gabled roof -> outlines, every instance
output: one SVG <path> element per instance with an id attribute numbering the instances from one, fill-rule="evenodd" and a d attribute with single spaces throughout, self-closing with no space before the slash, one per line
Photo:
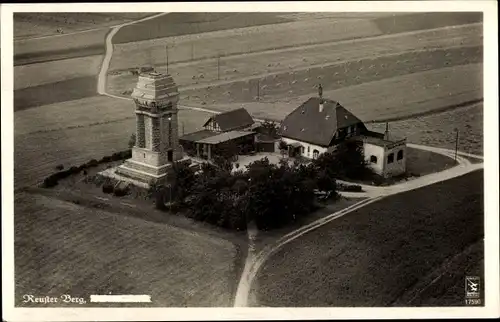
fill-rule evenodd
<path id="1" fill-rule="evenodd" d="M 337 102 L 329 99 L 321 99 L 318 97 L 312 97 L 288 115 L 283 121 L 280 128 L 281 136 L 325 147 L 329 145 L 338 129 L 346 127 L 363 122 L 347 110 Z M 323 102 L 323 108 L 320 112 L 320 103 Z"/>
<path id="2" fill-rule="evenodd" d="M 219 126 L 222 131 L 228 131 L 239 128 L 250 126 L 254 123 L 253 119 L 247 111 L 243 108 L 239 108 L 228 112 L 218 114 L 211 117 L 204 125 L 205 127 L 213 119 Z"/>

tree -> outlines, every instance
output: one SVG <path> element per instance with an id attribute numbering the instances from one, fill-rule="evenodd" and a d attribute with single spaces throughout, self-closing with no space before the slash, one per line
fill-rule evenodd
<path id="1" fill-rule="evenodd" d="M 196 176 L 194 172 L 187 163 L 175 163 L 173 168 L 175 176 L 175 186 L 176 194 L 175 192 L 176 200 L 182 202 L 187 196 L 191 194 L 194 185 L 196 180 Z"/>
<path id="2" fill-rule="evenodd" d="M 136 142 L 136 135 L 137 134 L 133 133 L 130 138 L 128 144 L 128 146 L 129 148 L 133 148 L 135 146 Z"/>
<path id="3" fill-rule="evenodd" d="M 317 180 L 317 186 L 319 190 L 324 191 L 335 191 L 336 189 L 336 182 L 335 178 L 328 173 L 329 172 L 324 169 L 318 173 Z"/>
<path id="4" fill-rule="evenodd" d="M 274 138 L 276 138 L 278 137 L 279 127 L 275 122 L 267 120 L 266 120 L 261 124 L 262 132 L 262 133 L 266 134 Z"/>
<path id="5" fill-rule="evenodd" d="M 278 146 L 283 156 L 285 154 L 288 148 L 288 146 L 286 142 L 282 140 L 281 139 Z"/>
<path id="6" fill-rule="evenodd" d="M 372 171 L 368 167 L 364 157 L 363 146 L 361 142 L 349 140 L 347 140 L 339 144 L 334 154 L 338 164 L 340 168 L 341 175 L 349 179 L 360 179 L 364 178 L 368 175 L 372 174 Z"/>

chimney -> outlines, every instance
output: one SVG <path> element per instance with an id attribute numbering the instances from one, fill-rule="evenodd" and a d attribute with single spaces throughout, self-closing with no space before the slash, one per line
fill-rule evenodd
<path id="1" fill-rule="evenodd" d="M 386 127 L 384 135 L 384 139 L 387 140 L 389 140 L 389 125 L 387 121 L 386 123 Z"/>
<path id="2" fill-rule="evenodd" d="M 319 105 L 319 112 L 321 113 L 323 111 L 324 107 L 323 101 L 321 101 Z"/>

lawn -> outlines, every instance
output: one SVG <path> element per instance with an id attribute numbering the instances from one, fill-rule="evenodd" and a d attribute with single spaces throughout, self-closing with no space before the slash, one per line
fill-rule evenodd
<path id="1" fill-rule="evenodd" d="M 16 13 L 14 20 L 14 37 L 19 38 L 14 41 L 14 66 L 74 58 L 105 54 L 104 40 L 110 26 L 135 20 L 154 14 L 153 13 L 38 13 Z M 53 35 L 58 35 L 54 37 L 35 38 L 31 39 L 29 37 Z M 62 28 L 66 34 L 61 34 L 56 33 L 58 28 Z M 86 30 L 85 32 L 71 33 Z"/>
<path id="2" fill-rule="evenodd" d="M 14 91 L 14 111 L 16 112 L 21 110 L 39 106 L 81 99 L 91 97 L 97 95 L 97 76 L 82 76 L 61 81 L 19 89 Z"/>
<path id="3" fill-rule="evenodd" d="M 16 40 L 20 39 L 58 34 L 57 29 L 62 28 L 65 33 L 70 33 L 85 30 L 105 27 L 115 25 L 129 21 L 138 19 L 155 14 L 153 13 L 87 13 L 83 12 L 75 13 L 58 13 L 50 12 L 40 13 L 18 12 L 14 14 L 14 37 Z"/>
<path id="4" fill-rule="evenodd" d="M 468 106 L 454 109 L 434 114 L 421 116 L 405 120 L 390 122 L 389 124 L 390 130 L 394 135 L 399 136 L 407 137 L 408 142 L 418 144 L 440 147 L 454 150 L 456 143 L 456 135 L 455 128 L 459 131 L 458 150 L 469 153 L 483 155 L 483 104 L 479 103 Z M 369 129 L 381 132 L 385 131 L 385 123 L 378 123 L 374 124 L 367 124 Z"/>
<path id="5" fill-rule="evenodd" d="M 22 186 L 35 184 L 54 171 L 55 165 L 62 164 L 67 167 L 80 164 L 95 159 L 126 149 L 130 136 L 135 130 L 134 106 L 132 102 L 104 97 L 93 97 L 86 99 L 40 107 L 15 113 L 14 130 L 14 159 L 16 160 L 14 170 L 14 179 L 16 188 Z M 182 109 L 179 113 L 179 134 L 182 134 L 182 126 L 186 134 L 200 129 L 210 114 L 203 112 Z"/>
<path id="6" fill-rule="evenodd" d="M 438 28 L 448 26 L 468 24 L 482 22 L 483 20 L 483 16 L 482 12 L 426 12 L 422 13 L 408 13 L 404 15 L 399 15 L 379 17 L 373 20 L 379 29 L 385 34 L 399 33 L 404 32 L 417 30 Z"/>
<path id="7" fill-rule="evenodd" d="M 433 152 L 411 148 L 408 147 L 406 151 L 407 169 L 407 173 L 410 175 L 423 176 L 429 174 L 443 171 L 456 165 L 455 160 L 446 156 L 438 154 Z"/>
<path id="8" fill-rule="evenodd" d="M 240 29 L 232 29 L 198 34 L 178 36 L 115 45 L 115 51 L 109 70 L 116 70 L 132 68 L 148 64 L 162 65 L 166 64 L 166 45 L 169 45 L 169 63 L 181 62 L 239 54 L 314 44 L 379 35 L 378 29 L 370 21 L 361 19 L 344 20 L 332 19 L 318 19 L 251 27 Z M 133 25 L 129 28 L 134 28 L 138 25 Z"/>
<path id="9" fill-rule="evenodd" d="M 403 119 L 411 116 L 422 115 L 452 108 L 464 103 L 482 100 L 483 96 L 483 64 L 469 64 L 443 68 L 440 68 L 377 80 L 331 90 L 323 91 L 323 96 L 338 101 L 344 106 L 365 122 Z M 310 88 L 309 93 L 305 95 L 284 97 L 279 94 L 273 97 L 268 96 L 258 101 L 241 103 L 236 105 L 246 108 L 254 117 L 269 119 L 281 120 L 312 96 L 316 96 L 317 88 Z M 216 96 L 211 94 L 216 89 L 212 88 L 198 94 L 186 97 L 186 105 L 201 106 L 200 101 L 208 99 L 202 94 Z M 218 104 L 208 101 L 207 107 L 223 111 L 234 109 L 235 103 Z M 228 96 L 218 99 L 218 101 L 229 100 Z M 403 61 L 398 58 L 397 62 Z"/>
<path id="10" fill-rule="evenodd" d="M 94 76 L 98 74 L 103 57 L 99 55 L 90 56 L 42 63 L 14 66 L 14 90 L 60 82 L 82 77 Z"/>
<path id="11" fill-rule="evenodd" d="M 445 261 L 483 238 L 483 171 L 477 171 L 470 174 L 423 188 L 389 197 L 355 211 L 330 223 L 287 244 L 268 259 L 257 278 L 253 288 L 261 305 L 294 307 L 299 306 L 389 306 L 403 296 L 410 288 Z M 438 300 L 433 305 L 440 305 Z"/>
<path id="12" fill-rule="evenodd" d="M 287 22 L 290 20 L 279 17 L 279 13 L 251 12 L 232 12 L 228 13 L 218 12 L 210 12 L 206 13 L 202 12 L 175 12 L 122 28 L 114 37 L 114 43 L 119 44 L 166 37 L 208 32 L 213 31 L 246 27 Z"/>
<path id="13" fill-rule="evenodd" d="M 69 34 L 57 37 L 34 39 L 19 40 L 14 42 L 14 66 L 36 63 L 72 58 L 99 55 L 103 55 L 105 51 L 104 43 L 105 37 L 109 30 L 108 28 L 70 35 Z"/>
<path id="14" fill-rule="evenodd" d="M 177 83 L 182 86 L 207 84 L 219 80 L 227 81 L 231 80 L 235 81 L 253 77 L 257 75 L 261 78 L 278 74 L 318 67 L 341 62 L 375 58 L 381 56 L 394 55 L 417 50 L 443 49 L 453 47 L 466 47 L 482 45 L 481 26 L 466 26 L 464 27 L 450 30 L 432 31 L 424 31 L 416 35 L 397 35 L 375 41 L 371 39 L 360 39 L 355 41 L 330 43 L 305 46 L 299 46 L 283 49 L 259 52 L 250 54 L 244 53 L 221 58 L 218 62 L 215 58 L 183 63 L 172 63 L 171 56 L 169 50 L 169 71 L 175 78 Z M 109 85 L 115 84 L 118 89 L 132 86 L 134 78 L 129 70 L 112 71 L 109 76 Z M 163 57 L 159 67 L 156 63 L 156 69 L 165 70 L 165 49 L 160 52 Z M 116 54 L 112 60 L 117 60 L 115 65 L 126 64 L 121 54 Z M 136 60 L 129 64 L 137 64 Z M 113 92 L 113 85 L 109 88 Z M 128 65 L 129 68 L 137 65 Z M 148 51 L 142 54 L 147 55 Z"/>
<path id="15" fill-rule="evenodd" d="M 237 249 L 232 243 L 220 238 L 131 217 L 114 214 L 103 210 L 91 209 L 39 195 L 24 194 L 17 196 L 15 204 L 15 256 L 16 305 L 21 305 L 22 294 L 39 294 L 51 296 L 69 294 L 89 299 L 90 294 L 147 294 L 152 296 L 151 306 L 231 306 L 237 279 Z M 96 305 L 88 302 L 87 306 Z"/>

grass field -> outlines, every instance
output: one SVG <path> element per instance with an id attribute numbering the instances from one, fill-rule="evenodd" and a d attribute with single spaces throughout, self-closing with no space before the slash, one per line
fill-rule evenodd
<path id="1" fill-rule="evenodd" d="M 445 261 L 483 238 L 483 171 L 476 172 L 420 189 L 389 197 L 355 211 L 287 244 L 269 259 L 258 276 L 254 288 L 260 304 L 270 306 L 388 306 L 403 296 L 408 289 Z"/>
<path id="2" fill-rule="evenodd" d="M 103 55 L 105 51 L 104 43 L 105 37 L 109 30 L 108 28 L 70 35 L 70 34 L 57 37 L 34 39 L 19 40 L 14 42 L 14 66 L 73 58 L 97 55 Z"/>
<path id="3" fill-rule="evenodd" d="M 151 306 L 231 306 L 235 286 L 237 251 L 235 246 L 223 239 L 125 216 L 121 216 L 97 209 L 90 209 L 39 195 L 18 194 L 15 203 L 15 233 L 16 304 L 21 305 L 22 294 L 40 294 L 57 297 L 63 294 L 84 297 L 89 302 L 89 294 L 149 294 L 152 298 Z"/>
<path id="4" fill-rule="evenodd" d="M 69 101 L 95 96 L 97 91 L 97 76 L 81 76 L 83 77 L 72 78 L 67 80 L 30 87 L 19 89 L 14 91 L 14 111 L 45 105 Z"/>
<path id="5" fill-rule="evenodd" d="M 23 186 L 36 184 L 44 178 L 55 171 L 55 166 L 61 164 L 68 167 L 86 162 L 92 159 L 99 159 L 104 156 L 126 149 L 130 135 L 135 132 L 134 107 L 132 102 L 113 99 L 105 97 L 93 97 L 91 98 L 22 111 L 15 113 L 14 128 L 14 159 L 16 160 L 14 168 L 14 179 L 16 188 Z M 199 130 L 210 114 L 202 112 L 182 109 L 179 113 L 179 133 L 182 134 L 183 124 L 185 133 Z"/>
<path id="6" fill-rule="evenodd" d="M 268 24 L 275 24 L 290 21 L 279 17 L 279 13 L 251 12 L 231 12 L 227 13 L 221 12 L 214 12 L 210 13 L 200 12 L 175 12 L 122 28 L 114 37 L 114 43 L 117 44 L 174 36 L 229 29 Z"/>
<path id="7" fill-rule="evenodd" d="M 446 156 L 431 152 L 430 151 L 420 150 L 408 147 L 406 151 L 406 170 L 410 175 L 414 175 L 423 176 L 428 174 L 440 172 L 444 170 L 452 167 L 456 165 L 456 162 L 452 159 Z"/>
<path id="8" fill-rule="evenodd" d="M 169 73 L 175 77 L 177 83 L 184 86 L 193 85 L 200 86 L 218 81 L 235 81 L 258 77 L 262 78 L 290 72 L 318 68 L 347 61 L 351 62 L 376 58 L 382 56 L 402 54 L 417 50 L 426 50 L 477 46 L 482 45 L 481 26 L 467 26 L 462 28 L 438 31 L 425 31 L 420 34 L 411 36 L 397 35 L 393 37 L 376 40 L 370 39 L 361 39 L 356 41 L 338 42 L 316 45 L 295 47 L 284 49 L 260 52 L 251 54 L 241 54 L 219 59 L 212 59 L 182 63 L 169 64 Z M 124 71 L 111 71 L 109 77 L 109 90 L 116 92 L 122 91 L 132 86 L 135 79 L 130 70 Z M 155 66 L 160 70 L 166 70 L 165 66 Z"/>
<path id="9" fill-rule="evenodd" d="M 405 136 L 409 142 L 413 143 L 446 148 L 454 150 L 456 142 L 456 128 L 459 132 L 458 149 L 461 151 L 474 154 L 483 155 L 483 103 L 476 104 L 443 112 L 389 123 L 390 131 L 397 136 Z M 385 128 L 385 123 L 377 123 L 375 124 L 367 124 L 367 127 L 373 130 L 383 132 Z"/>
<path id="10" fill-rule="evenodd" d="M 166 45 L 169 45 L 169 63 L 182 62 L 198 59 L 209 58 L 288 47 L 372 36 L 380 34 L 375 26 L 368 21 L 358 19 L 352 20 L 339 20 L 331 21 L 327 19 L 298 21 L 273 25 L 257 26 L 241 29 L 235 29 L 204 33 L 202 37 L 198 34 L 180 36 L 115 45 L 115 51 L 109 70 L 116 70 L 137 67 L 147 64 L 166 64 Z"/>
<path id="11" fill-rule="evenodd" d="M 405 53 L 400 55 L 391 55 L 342 63 L 334 64 L 302 70 L 298 70 L 262 77 L 257 76 L 244 80 L 225 83 L 216 86 L 188 89 L 183 90 L 183 97 L 199 97 L 208 104 L 225 103 L 241 103 L 254 101 L 259 97 L 265 100 L 275 101 L 290 97 L 305 95 L 317 92 L 316 87 L 320 82 L 325 90 L 330 90 L 407 74 L 466 64 L 482 63 L 482 47 L 468 47 L 466 48 L 457 48 L 446 50 L 436 50 Z M 259 92 L 257 86 L 261 87 Z"/>
<path id="12" fill-rule="evenodd" d="M 482 99 L 483 95 L 482 80 L 483 64 L 470 64 L 436 69 L 399 76 L 386 78 L 331 90 L 324 90 L 323 96 L 338 101 L 363 121 L 396 119 L 438 111 L 460 103 Z M 266 95 L 259 101 L 239 103 L 236 106 L 246 108 L 254 117 L 268 119 L 281 120 L 312 96 L 317 96 L 317 88 L 310 87 L 308 95 L 292 96 L 279 95 L 274 96 Z M 201 102 L 205 101 L 209 103 L 205 106 L 223 111 L 235 109 L 234 103 L 217 104 L 217 101 L 230 100 L 228 95 L 223 96 L 214 103 L 201 93 L 183 99 L 184 104 L 194 106 L 201 106 Z M 216 89 L 207 89 L 203 92 L 213 98 L 217 95 L 212 94 Z M 368 78 L 374 75 L 367 75 Z M 322 83 L 326 88 L 326 83 Z"/>
<path id="13" fill-rule="evenodd" d="M 99 55 L 91 56 L 41 63 L 24 65 L 14 67 L 14 89 L 17 90 L 25 88 L 67 81 L 76 78 L 94 76 L 98 74 L 103 57 Z"/>
<path id="14" fill-rule="evenodd" d="M 137 67 L 146 64 L 165 64 L 166 58 L 166 51 L 165 46 L 169 45 L 169 62 L 172 63 L 196 59 L 222 57 L 230 55 L 306 45 L 326 43 L 335 41 L 368 37 L 395 33 L 388 30 L 384 32 L 379 29 L 375 20 L 358 17 L 334 18 L 328 17 L 323 19 L 309 20 L 302 20 L 279 24 L 253 27 L 248 28 L 204 33 L 202 38 L 198 34 L 157 39 L 116 45 L 116 52 L 111 63 L 111 70 L 123 69 Z M 385 17 L 380 17 L 380 24 L 384 26 L 384 21 L 396 19 L 396 26 L 402 25 L 401 31 L 417 31 L 427 33 L 434 33 L 426 30 L 432 28 L 434 23 L 427 23 L 428 17 L 414 23 L 417 19 L 415 14 L 406 14 L 389 17 L 385 13 Z M 454 24 L 451 17 L 438 21 L 439 27 L 476 22 L 477 19 L 458 19 Z M 127 27 L 131 29 L 137 28 L 138 24 Z M 143 32 L 147 35 L 156 31 Z M 411 23 L 406 27 L 404 21 Z M 482 28 L 480 28 L 478 34 L 482 34 Z M 155 19 L 144 22 L 152 23 Z M 441 37 L 442 42 L 447 37 Z M 169 15 L 160 18 L 166 19 Z M 447 32 L 442 30 L 438 32 Z"/>
<path id="15" fill-rule="evenodd" d="M 64 33 L 70 33 L 85 30 L 105 27 L 115 25 L 129 21 L 138 19 L 155 14 L 153 13 L 87 13 L 83 12 L 75 13 L 59 13 L 51 12 L 41 13 L 19 12 L 14 14 L 14 38 L 18 39 L 43 36 L 60 34 L 57 31 L 60 27 Z"/>
<path id="16" fill-rule="evenodd" d="M 458 25 L 475 23 L 483 21 L 483 16 L 481 12 L 426 12 L 422 13 L 407 13 L 406 15 L 384 16 L 375 18 L 374 21 L 377 26 L 384 34 L 388 34 L 404 32 L 416 30 L 440 28 L 446 26 Z"/>

